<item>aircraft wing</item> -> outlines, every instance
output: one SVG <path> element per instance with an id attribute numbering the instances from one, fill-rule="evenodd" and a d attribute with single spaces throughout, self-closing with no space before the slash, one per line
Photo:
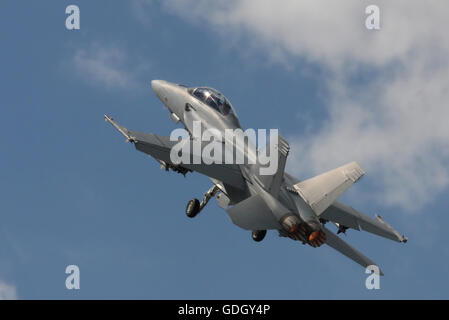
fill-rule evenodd
<path id="1" fill-rule="evenodd" d="M 409 239 L 402 235 L 393 228 L 378 215 L 376 215 L 377 221 L 371 218 L 349 206 L 336 200 L 332 205 L 323 212 L 319 217 L 323 219 L 337 223 L 342 227 L 351 228 L 357 230 L 363 230 L 385 238 L 400 242 L 405 242 Z"/>
<path id="2" fill-rule="evenodd" d="M 171 161 L 170 152 L 173 146 L 180 142 L 178 141 L 171 141 L 169 137 L 148 133 L 144 133 L 133 131 L 119 125 L 111 118 L 105 115 L 105 120 L 110 123 L 121 133 L 126 137 L 128 142 L 132 142 L 135 146 L 136 149 L 151 156 L 164 165 L 168 165 L 176 171 L 184 173 L 190 170 L 195 171 L 224 182 L 240 189 L 244 189 L 246 185 L 238 165 L 230 164 L 217 164 L 214 163 L 210 164 L 201 163 L 197 164 L 193 164 L 193 155 L 189 154 L 190 164 L 175 164 Z M 183 139 L 183 143 L 193 144 L 191 139 Z M 189 150 L 193 150 L 192 144 Z"/>
<path id="3" fill-rule="evenodd" d="M 344 255 L 365 268 L 371 265 L 377 265 L 377 264 L 357 250 L 349 245 L 338 236 L 325 227 L 324 229 L 326 236 L 326 244 Z M 380 275 L 384 275 L 380 269 L 379 267 Z"/>
<path id="4" fill-rule="evenodd" d="M 298 193 L 311 207 L 318 216 L 331 205 L 336 200 L 355 182 L 365 173 L 361 167 L 355 162 L 353 162 L 298 183 L 293 186 Z"/>

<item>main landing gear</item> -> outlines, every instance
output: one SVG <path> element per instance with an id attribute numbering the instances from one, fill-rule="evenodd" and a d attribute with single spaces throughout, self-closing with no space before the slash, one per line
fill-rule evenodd
<path id="1" fill-rule="evenodd" d="M 257 242 L 259 242 L 263 240 L 267 232 L 266 230 L 256 230 L 252 232 L 252 239 Z"/>
<path id="2" fill-rule="evenodd" d="M 190 218 L 194 218 L 206 205 L 211 198 L 215 196 L 215 195 L 220 189 L 215 185 L 214 184 L 205 194 L 201 202 L 197 199 L 193 199 L 189 201 L 186 207 L 186 215 Z"/>

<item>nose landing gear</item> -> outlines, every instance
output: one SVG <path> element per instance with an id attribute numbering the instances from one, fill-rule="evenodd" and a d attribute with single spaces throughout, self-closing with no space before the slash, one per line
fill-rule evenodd
<path id="1" fill-rule="evenodd" d="M 193 199 L 189 201 L 186 207 L 186 215 L 190 218 L 194 218 L 200 211 L 200 203 L 198 199 Z"/>
<path id="2" fill-rule="evenodd" d="M 194 217 L 204 208 L 211 198 L 215 196 L 216 193 L 220 190 L 218 186 L 214 184 L 205 194 L 201 202 L 197 199 L 193 199 L 189 201 L 186 207 L 186 214 L 189 218 L 193 218 Z"/>

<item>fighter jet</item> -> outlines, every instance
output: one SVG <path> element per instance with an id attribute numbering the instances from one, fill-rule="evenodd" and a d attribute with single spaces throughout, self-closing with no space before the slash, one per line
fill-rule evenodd
<path id="1" fill-rule="evenodd" d="M 261 149 L 254 148 L 254 142 L 247 139 L 226 138 L 225 130 L 243 130 L 233 107 L 227 98 L 217 90 L 209 87 L 189 87 L 161 80 L 152 80 L 151 85 L 155 93 L 169 111 L 171 119 L 176 123 L 182 123 L 188 135 L 176 138 L 134 131 L 121 126 L 110 117 L 105 114 L 105 120 L 110 123 L 134 145 L 136 149 L 149 155 L 157 160 L 163 169 L 185 175 L 190 172 L 197 172 L 209 177 L 213 184 L 200 201 L 194 198 L 188 202 L 186 208 L 186 215 L 190 218 L 197 216 L 204 208 L 211 198 L 216 197 L 219 206 L 225 210 L 234 224 L 252 232 L 252 239 L 258 242 L 263 240 L 268 230 L 278 231 L 280 237 L 286 237 L 316 248 L 326 244 L 364 267 L 377 266 L 380 274 L 383 274 L 377 264 L 344 241 L 338 234 L 345 234 L 348 229 L 367 231 L 376 235 L 399 242 L 405 243 L 408 239 L 399 233 L 378 215 L 374 219 L 337 200 L 349 187 L 365 174 L 364 170 L 354 161 L 314 177 L 302 181 L 284 171 L 290 148 L 288 142 L 280 135 L 275 139 L 269 141 L 266 147 L 277 162 L 277 170 L 270 173 L 263 173 L 261 169 L 265 167 L 261 160 Z M 210 162 L 201 157 L 195 159 L 194 144 L 199 142 L 199 147 L 204 149 L 205 143 L 201 134 L 205 129 L 221 134 L 221 147 L 224 153 L 233 151 L 233 160 L 238 153 L 243 154 L 246 161 L 242 163 L 223 161 Z M 183 161 L 174 160 L 172 149 L 181 145 L 188 154 Z M 333 224 L 338 228 L 337 235 L 326 227 L 327 223 Z M 200 124 L 201 131 L 195 129 L 195 125 Z"/>

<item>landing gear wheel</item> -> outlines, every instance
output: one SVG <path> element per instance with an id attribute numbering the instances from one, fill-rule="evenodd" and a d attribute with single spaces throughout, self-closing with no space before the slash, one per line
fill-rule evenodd
<path id="1" fill-rule="evenodd" d="M 200 211 L 200 203 L 198 199 L 193 199 L 189 201 L 186 207 L 186 215 L 190 218 L 194 218 Z"/>
<path id="2" fill-rule="evenodd" d="M 267 231 L 265 230 L 257 230 L 252 232 L 252 239 L 257 242 L 259 242 L 263 240 L 265 236 Z"/>

